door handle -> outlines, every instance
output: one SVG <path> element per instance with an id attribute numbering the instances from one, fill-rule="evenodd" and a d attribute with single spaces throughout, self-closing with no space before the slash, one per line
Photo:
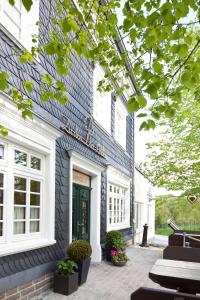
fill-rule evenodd
<path id="1" fill-rule="evenodd" d="M 84 226 L 83 222 L 82 224 L 78 223 L 77 225 L 80 227 Z"/>

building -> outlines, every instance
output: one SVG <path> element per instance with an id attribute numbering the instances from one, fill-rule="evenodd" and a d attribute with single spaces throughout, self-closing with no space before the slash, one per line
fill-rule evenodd
<path id="1" fill-rule="evenodd" d="M 92 261 L 97 262 L 101 261 L 101 246 L 105 241 L 106 232 L 113 229 L 121 230 L 127 241 L 132 239 L 133 201 L 132 189 L 134 140 L 133 130 L 134 124 L 133 115 L 128 115 L 126 103 L 126 96 L 118 97 L 113 93 L 102 95 L 96 89 L 97 83 L 104 73 L 101 67 L 89 62 L 83 58 L 72 56 L 72 67 L 68 76 L 63 79 L 69 90 L 69 105 L 62 106 L 55 102 L 41 102 L 39 93 L 34 89 L 31 99 L 34 104 L 33 119 L 23 120 L 15 105 L 5 93 L 0 93 L 0 123 L 8 128 L 9 134 L 6 138 L 0 137 L 0 299 L 7 290 L 6 299 L 22 299 L 26 295 L 31 297 L 49 288 L 51 279 L 51 273 L 55 267 L 55 261 L 65 256 L 67 245 L 74 239 L 86 239 L 90 241 L 93 250 Z M 8 0 L 2 0 L 0 8 L 0 68 L 10 74 L 10 84 L 25 94 L 22 84 L 22 80 L 38 80 L 41 69 L 54 77 L 55 71 L 51 59 L 40 54 L 37 61 L 20 66 L 14 51 L 23 47 L 30 49 L 30 35 L 35 32 L 34 24 L 39 17 L 43 24 L 39 34 L 40 38 L 48 33 L 48 18 L 49 0 L 42 0 L 34 2 L 34 6 L 28 14 L 24 11 L 20 0 L 16 2 L 15 7 L 8 6 Z M 134 80 L 132 74 L 129 80 L 134 91 Z M 119 53 L 124 46 L 121 40 L 118 45 Z"/>
<path id="2" fill-rule="evenodd" d="M 152 242 L 154 238 L 155 232 L 155 200 L 153 200 L 153 190 L 151 182 L 148 179 L 136 163 L 135 166 L 135 172 L 134 176 L 135 184 L 135 188 L 134 211 L 134 218 L 135 224 L 134 228 L 135 232 L 134 237 L 134 242 L 139 244 L 142 242 L 143 232 L 143 227 L 146 223 L 148 226 L 148 237 L 147 235 L 148 242 Z"/>

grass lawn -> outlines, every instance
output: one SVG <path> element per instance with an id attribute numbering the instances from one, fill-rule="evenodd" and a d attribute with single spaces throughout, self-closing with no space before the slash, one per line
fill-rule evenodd
<path id="1" fill-rule="evenodd" d="M 172 229 L 168 227 L 164 228 L 156 228 L 155 234 L 156 233 L 157 235 L 161 235 L 168 236 L 173 233 Z"/>
<path id="2" fill-rule="evenodd" d="M 172 229 L 169 227 L 165 227 L 163 228 L 156 228 L 155 233 L 158 235 L 163 235 L 168 236 L 173 233 Z M 195 231 L 200 231 L 200 226 L 196 225 L 198 226 L 184 226 L 183 228 L 184 230 Z"/>

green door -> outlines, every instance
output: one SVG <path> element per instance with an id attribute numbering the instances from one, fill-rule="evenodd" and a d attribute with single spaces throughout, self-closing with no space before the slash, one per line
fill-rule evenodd
<path id="1" fill-rule="evenodd" d="M 90 239 L 90 193 L 91 189 L 77 184 L 73 184 L 73 209 L 72 226 L 72 236 L 73 240 L 81 239 L 89 241 Z"/>

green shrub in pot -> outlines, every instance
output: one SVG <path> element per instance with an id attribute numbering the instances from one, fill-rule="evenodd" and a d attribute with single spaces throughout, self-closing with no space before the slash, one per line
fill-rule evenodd
<path id="1" fill-rule="evenodd" d="M 78 266 L 79 280 L 79 285 L 80 285 L 86 282 L 89 269 L 91 260 L 92 249 L 90 244 L 87 241 L 83 240 L 77 240 L 73 242 L 68 246 L 67 253 L 68 255 L 70 260 L 72 260 L 76 262 Z"/>
<path id="2" fill-rule="evenodd" d="M 79 280 L 78 274 L 76 271 L 78 267 L 76 263 L 74 261 L 70 260 L 61 260 L 57 262 L 57 270 L 55 274 L 54 275 L 54 292 L 59 293 L 65 295 L 69 295 L 76 291 L 78 288 L 78 278 Z"/>

